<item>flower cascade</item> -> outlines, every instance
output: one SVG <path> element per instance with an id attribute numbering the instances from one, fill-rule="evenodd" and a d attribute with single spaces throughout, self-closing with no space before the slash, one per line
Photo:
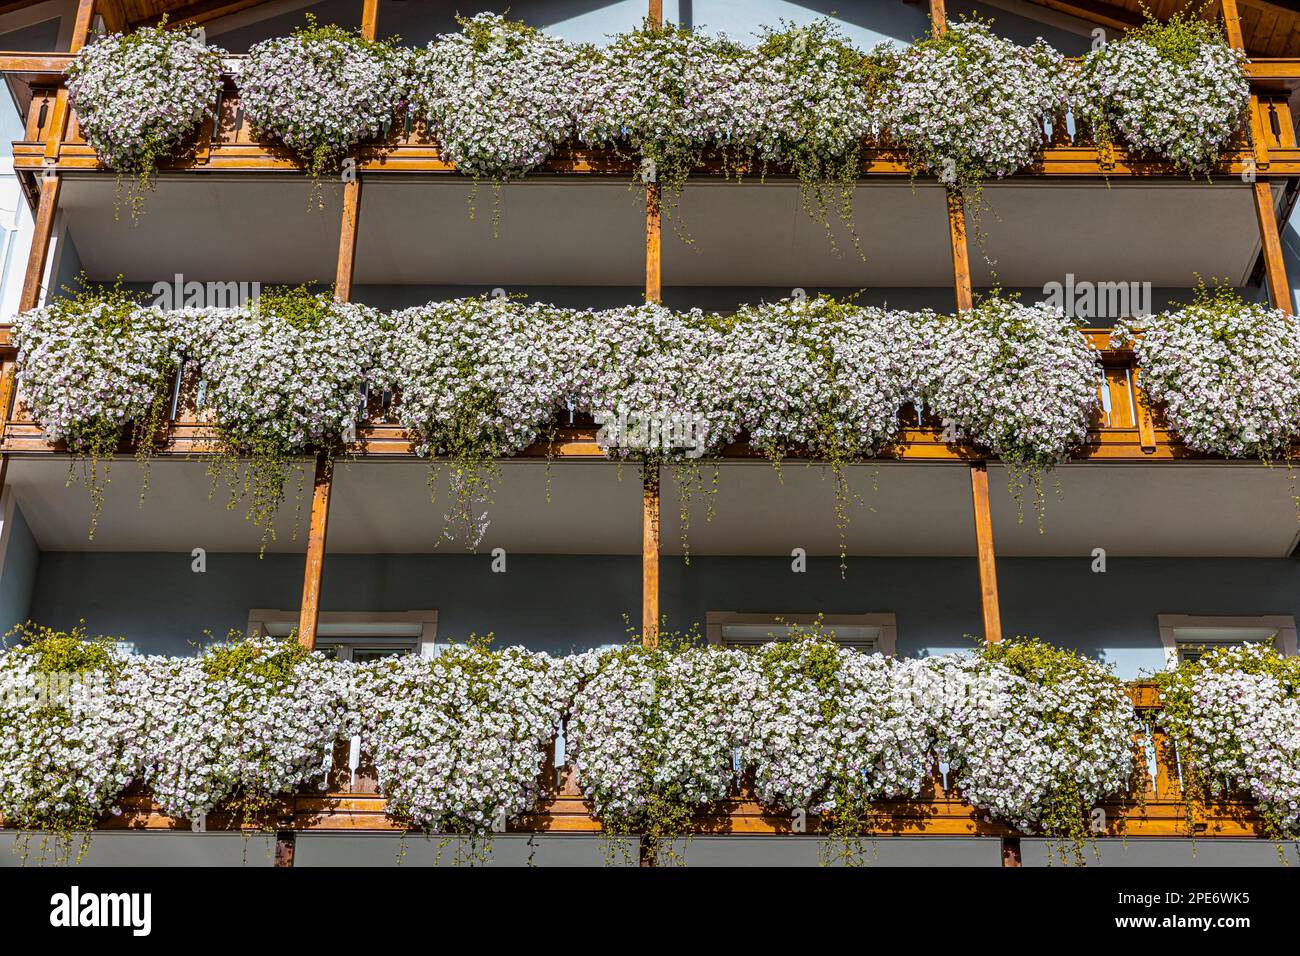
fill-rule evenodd
<path id="1" fill-rule="evenodd" d="M 142 716 L 143 752 L 142 778 L 165 813 L 194 820 L 223 803 L 245 824 L 252 823 L 270 808 L 276 796 L 323 780 L 336 742 L 346 725 L 347 666 L 310 652 L 297 642 L 255 637 L 209 647 L 200 656 L 183 658 L 151 656 L 129 660 L 121 703 Z"/>
<path id="2" fill-rule="evenodd" d="M 76 111 L 80 130 L 103 164 L 119 173 L 136 176 L 139 187 L 150 188 L 160 162 L 186 141 L 203 119 L 213 116 L 222 83 L 222 49 L 208 46 L 191 32 L 162 25 L 103 37 L 83 48 L 67 69 L 69 106 Z"/>
<path id="3" fill-rule="evenodd" d="M 378 136 L 393 119 L 404 85 L 404 74 L 398 54 L 386 41 L 372 41 L 334 25 L 319 25 L 309 14 L 307 25 L 288 36 L 265 40 L 251 46 L 239 77 L 242 106 L 256 127 L 276 137 L 297 154 L 308 172 L 317 178 L 332 170 L 352 146 L 365 137 Z"/>
<path id="4" fill-rule="evenodd" d="M 466 175 L 502 180 L 518 177 L 549 159 L 558 147 L 573 137 L 576 126 L 574 108 L 577 98 L 577 48 L 562 40 L 493 13 L 481 13 L 471 18 L 461 18 L 462 32 L 439 36 L 413 58 L 411 69 L 412 104 L 416 112 L 426 117 L 446 156 Z"/>
<path id="5" fill-rule="evenodd" d="M 949 764 L 962 796 L 981 810 L 1028 833 L 1038 833 L 1072 843 L 1076 854 L 1089 835 L 1089 812 L 1100 801 L 1126 792 L 1135 766 L 1133 735 L 1137 728 L 1132 705 L 1120 681 L 1100 665 L 1069 651 L 1054 648 L 1034 640 L 1016 640 L 988 646 L 974 656 L 951 655 L 924 660 L 915 686 L 917 705 L 930 708 L 937 755 Z"/>
<path id="6" fill-rule="evenodd" d="M 1251 93 L 1243 66 L 1246 55 L 1228 46 L 1218 26 L 1195 15 L 1176 13 L 1166 22 L 1151 21 L 1088 54 L 1076 79 L 1072 103 L 1078 114 L 1089 124 L 1100 147 L 1109 147 L 1119 140 L 1135 152 L 1170 161 L 1192 173 L 1209 171 L 1244 125 Z"/>
<path id="7" fill-rule="evenodd" d="M 1130 344 L 1137 355 L 1148 400 L 1163 406 L 1166 420 L 1188 445 L 1197 451 L 1233 457 L 1289 457 L 1291 444 L 1300 434 L 1300 324 L 1295 317 L 1264 304 L 1243 302 L 1234 289 L 1200 286 L 1192 303 L 1181 310 L 1155 315 L 1118 326 L 1112 336 L 1118 344 Z"/>
<path id="8" fill-rule="evenodd" d="M 1256 643 L 1237 647 L 1216 649 L 1159 677 L 1162 705 L 1158 719 L 1176 743 L 1182 784 L 1192 803 L 1245 791 L 1257 800 L 1263 820 L 1274 838 L 1300 839 L 1300 666 L 1300 658 L 1283 656 L 1268 644 Z"/>
<path id="9" fill-rule="evenodd" d="M 542 767 L 573 692 L 576 671 L 562 661 L 514 647 L 493 652 L 481 643 L 450 646 L 435 658 L 404 657 L 377 662 L 351 699 L 363 737 L 374 756 L 380 789 L 388 800 L 388 812 L 416 829 L 481 836 L 499 830 L 501 825 L 535 809 L 541 796 Z"/>
<path id="10" fill-rule="evenodd" d="M 28 624 L 10 633 L 26 643 L 0 650 L 0 815 L 10 826 L 49 831 L 62 840 L 55 857 L 65 862 L 70 855 L 72 832 L 89 830 L 102 816 L 119 811 L 119 796 L 135 777 L 141 754 L 136 715 L 115 705 L 122 675 L 122 662 L 105 641 L 87 641 L 83 627 L 66 634 Z"/>
<path id="11" fill-rule="evenodd" d="M 952 24 L 941 34 L 896 53 L 892 75 L 886 83 L 883 106 L 887 137 L 906 152 L 914 169 L 934 175 L 947 186 L 968 190 L 986 180 L 1006 177 L 1029 165 L 1041 150 L 1045 139 L 1044 124 L 1065 113 L 1068 97 L 1061 54 L 1040 40 L 1028 49 L 995 35 L 984 23 L 968 22 Z"/>

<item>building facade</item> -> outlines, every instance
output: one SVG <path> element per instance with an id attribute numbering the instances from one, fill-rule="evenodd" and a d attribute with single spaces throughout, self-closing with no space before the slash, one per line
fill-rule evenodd
<path id="1" fill-rule="evenodd" d="M 1112 326 L 1191 301 L 1201 280 L 1225 282 L 1245 300 L 1292 312 L 1300 244 L 1290 220 L 1300 183 L 1300 147 L 1294 135 L 1300 16 L 1258 0 L 1225 0 L 1212 11 L 1245 61 L 1251 97 L 1246 127 L 1209 175 L 1193 176 L 1054 127 L 1027 169 L 984 183 L 977 202 L 883 150 L 865 150 L 852 193 L 854 226 L 806 215 L 799 181 L 784 172 L 734 179 L 711 167 L 695 170 L 666 215 L 633 158 L 586 149 L 499 187 L 466 178 L 418 123 L 357 145 L 346 174 L 315 183 L 245 116 L 234 65 L 256 42 L 294 30 L 304 15 L 414 48 L 456 28 L 454 5 L 376 0 L 208 3 L 51 0 L 0 7 L 0 60 L 14 104 L 6 108 L 1 305 L 6 319 L 67 296 L 79 279 L 124 285 L 168 306 L 237 304 L 253 289 L 313 282 L 382 312 L 469 296 L 502 294 L 576 310 L 653 303 L 722 314 L 776 300 L 852 295 L 863 306 L 953 313 L 994 287 L 1062 306 L 1101 356 L 1097 408 L 1083 444 L 1046 476 L 1041 505 L 1007 465 L 913 404 L 901 409 L 902 437 L 886 455 L 833 468 L 814 459 L 773 466 L 756 450 L 732 445 L 703 468 L 715 492 L 683 494 L 694 472 L 610 461 L 591 417 L 559 409 L 552 437 L 504 461 L 476 543 L 447 532 L 448 470 L 430 479 L 430 467 L 380 395 L 370 395 L 345 456 L 297 462 L 270 542 L 210 477 L 202 394 L 181 380 L 143 502 L 129 448 L 115 460 L 97 517 L 84 478 L 69 482 L 69 454 L 15 397 L 18 354 L 8 328 L 0 331 L 5 374 L 0 556 L 0 625 L 31 622 L 116 636 L 137 654 L 188 654 L 235 631 L 289 636 L 357 662 L 397 651 L 432 656 L 447 642 L 491 632 L 496 644 L 565 655 L 695 626 L 709 642 L 740 647 L 784 626 L 824 620 L 843 642 L 909 659 L 945 654 L 1016 636 L 1038 637 L 1104 664 L 1133 686 L 1212 645 L 1264 641 L 1293 656 L 1300 608 L 1300 526 L 1290 465 L 1220 458 L 1191 448 L 1146 397 L 1140 359 L 1109 336 Z M 69 106 L 63 70 L 94 36 L 154 23 L 166 12 L 230 53 L 220 106 L 192 152 L 163 167 L 137 221 L 123 210 L 118 177 L 100 163 Z M 1069 58 L 1142 21 L 1129 4 L 870 0 L 829 16 L 855 46 L 908 46 L 966 14 L 991 19 L 994 34 L 1027 47 L 1040 36 Z M 635 29 L 647 15 L 750 43 L 769 24 L 816 22 L 821 4 L 614 0 L 581 4 L 544 1 L 511 4 L 511 15 L 577 44 Z M 1045 863 L 1046 843 L 982 821 L 957 796 L 935 796 L 939 825 L 900 825 L 907 838 L 878 840 L 883 863 Z M 392 860 L 393 830 L 372 787 L 343 809 L 296 825 L 296 864 Z M 90 859 L 237 862 L 238 845 L 153 812 L 142 796 L 127 816 L 141 832 L 101 836 Z M 1138 841 L 1100 840 L 1104 862 L 1192 863 L 1178 800 L 1157 788 L 1149 810 L 1129 813 Z M 816 862 L 816 836 L 791 849 L 758 811 L 726 834 L 695 838 L 691 862 Z M 549 811 L 544 859 L 600 863 L 592 821 L 571 786 Z M 1273 862 L 1277 855 L 1256 824 L 1211 816 L 1199 862 Z M 500 859 L 526 853 L 522 835 L 501 837 Z"/>

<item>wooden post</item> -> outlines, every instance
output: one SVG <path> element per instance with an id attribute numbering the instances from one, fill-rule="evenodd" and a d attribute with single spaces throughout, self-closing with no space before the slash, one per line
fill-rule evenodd
<path id="1" fill-rule="evenodd" d="M 946 30 L 947 25 L 945 4 L 944 0 L 930 0 L 930 16 L 933 35 L 938 36 L 943 34 Z"/>
<path id="2" fill-rule="evenodd" d="M 376 36 L 379 0 L 364 0 L 361 27 L 361 35 L 367 39 L 374 40 Z"/>
<path id="3" fill-rule="evenodd" d="M 1001 851 L 1002 867 L 1007 868 L 1018 868 L 1022 866 L 1021 839 L 1017 837 L 1002 837 L 1001 842 Z"/>
<path id="4" fill-rule="evenodd" d="M 658 303 L 662 301 L 661 272 L 661 256 L 662 194 L 658 183 L 656 169 L 656 181 L 646 183 L 646 214 L 645 301 Z M 662 0 L 650 0 L 647 21 L 651 26 L 661 27 L 663 23 L 662 10 Z"/>
<path id="5" fill-rule="evenodd" d="M 959 189 L 949 188 L 947 192 L 947 206 L 953 268 L 955 298 L 958 311 L 970 310 L 973 306 L 973 297 L 970 272 L 964 203 L 963 197 Z"/>
<path id="6" fill-rule="evenodd" d="M 1270 184 L 1265 178 L 1253 182 L 1253 193 L 1258 225 L 1260 231 L 1265 274 L 1271 302 L 1274 307 L 1289 314 L 1293 313 L 1290 282 L 1286 270 Z"/>
<path id="7" fill-rule="evenodd" d="M 314 648 L 317 629 L 332 484 L 332 458 L 322 451 L 317 457 L 307 547 L 306 563 L 297 639 L 310 650 Z"/>
<path id="8" fill-rule="evenodd" d="M 643 535 L 642 548 L 643 570 L 643 615 L 642 638 L 645 647 L 657 647 L 659 634 L 660 511 L 660 465 L 646 462 L 643 466 Z"/>
<path id="9" fill-rule="evenodd" d="M 40 303 L 41 290 L 62 180 L 57 173 L 44 173 L 41 180 L 39 201 L 35 220 L 32 240 L 19 305 L 19 311 L 26 311 L 36 307 Z"/>
<path id="10" fill-rule="evenodd" d="M 1293 313 L 1290 282 L 1287 276 L 1269 180 L 1257 178 L 1252 184 L 1253 197 L 1261 241 L 1266 281 L 1272 306 L 1289 314 Z M 1267 139 L 1260 123 L 1257 97 L 1252 93 L 1250 105 L 1250 129 L 1257 173 L 1269 169 L 1270 163 Z M 1237 0 L 1222 0 L 1222 10 L 1228 43 L 1235 50 L 1245 52 Z"/>
<path id="11" fill-rule="evenodd" d="M 1222 0 L 1221 5 L 1227 39 L 1231 48 L 1244 51 L 1244 44 L 1237 4 L 1236 0 Z"/>
<path id="12" fill-rule="evenodd" d="M 335 300 L 341 303 L 349 302 L 350 298 L 355 260 L 361 188 L 360 172 L 353 172 L 355 177 L 344 184 L 342 216 L 335 285 Z"/>
<path id="13" fill-rule="evenodd" d="M 48 168 L 42 174 L 39 199 L 32 240 L 19 305 L 19 311 L 26 311 L 38 305 L 53 228 L 61 182 L 58 172 Z M 57 162 L 62 140 L 66 130 L 69 111 L 66 86 L 58 89 L 55 98 L 51 120 L 44 147 L 44 158 L 49 165 Z M 94 11 L 95 0 L 79 0 L 69 51 L 74 54 L 84 47 L 88 38 Z"/>
<path id="14" fill-rule="evenodd" d="M 972 463 L 971 474 L 973 501 L 985 642 L 989 644 L 1000 642 L 1002 638 L 988 482 L 987 464 L 981 461 Z"/>

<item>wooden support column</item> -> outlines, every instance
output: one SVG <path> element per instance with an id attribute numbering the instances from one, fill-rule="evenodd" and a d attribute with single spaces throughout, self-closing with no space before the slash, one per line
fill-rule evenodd
<path id="1" fill-rule="evenodd" d="M 38 306 L 61 184 L 59 174 L 51 169 L 42 173 L 38 205 L 19 307 L 21 312 Z M 56 94 L 49 129 L 44 146 L 44 157 L 48 165 L 57 162 L 62 140 L 66 131 L 69 111 L 66 86 L 59 88 Z M 76 53 L 86 45 L 94 13 L 95 0 L 79 0 L 74 27 L 69 46 L 69 52 Z"/>
<path id="2" fill-rule="evenodd" d="M 297 637 L 298 641 L 310 650 L 314 648 L 318 621 L 332 483 L 332 458 L 324 451 L 317 456 L 307 546 L 306 563 Z"/>
<path id="3" fill-rule="evenodd" d="M 372 40 L 376 39 L 379 0 L 363 0 L 363 8 L 361 24 L 361 33 L 364 38 Z"/>
<path id="4" fill-rule="evenodd" d="M 647 302 L 662 303 L 661 270 L 661 225 L 662 215 L 660 190 L 657 183 L 646 184 L 646 257 L 645 280 L 645 298 Z"/>
<path id="5" fill-rule="evenodd" d="M 943 34 L 946 30 L 947 22 L 945 4 L 944 0 L 929 0 L 930 16 L 933 34 L 936 36 Z"/>
<path id="6" fill-rule="evenodd" d="M 660 465 L 646 462 L 643 466 L 643 535 L 642 548 L 643 570 L 643 614 L 642 639 L 644 647 L 657 647 L 659 634 L 660 508 Z"/>
<path id="7" fill-rule="evenodd" d="M 53 229 L 61 183 L 61 179 L 56 172 L 41 176 L 40 192 L 33 233 L 19 305 L 19 311 L 26 311 L 36 307 L 40 301 L 41 290 Z"/>
<path id="8" fill-rule="evenodd" d="M 1001 842 L 1001 860 L 1003 868 L 1018 868 L 1022 866 L 1021 845 L 1021 837 L 1002 837 Z"/>
<path id="9" fill-rule="evenodd" d="M 335 299 L 342 304 L 350 301 L 355 258 L 361 189 L 360 172 L 354 172 L 355 178 L 344 184 L 342 216 L 335 284 Z"/>
<path id="10" fill-rule="evenodd" d="M 1271 302 L 1274 307 L 1289 314 L 1293 313 L 1290 281 L 1287 276 L 1269 180 L 1256 178 L 1252 184 L 1253 198 L 1261 239 L 1265 276 Z M 1257 174 L 1269 169 L 1270 161 L 1266 135 L 1260 122 L 1256 96 L 1252 93 L 1250 105 L 1250 130 Z M 1221 4 L 1228 44 L 1234 49 L 1245 52 L 1237 0 L 1222 0 Z"/>
<path id="11" fill-rule="evenodd" d="M 1290 281 L 1287 274 L 1270 184 L 1267 179 L 1258 179 L 1252 185 L 1257 220 L 1261 237 L 1265 276 L 1272 306 L 1289 314 L 1293 313 Z"/>
<path id="12" fill-rule="evenodd" d="M 1245 50 L 1237 2 L 1237 0 L 1222 0 L 1221 4 L 1227 39 L 1231 48 L 1238 50 Z"/>
<path id="13" fill-rule="evenodd" d="M 986 644 L 999 643 L 1002 638 L 988 482 L 987 464 L 981 461 L 973 463 L 970 468 L 981 595 L 981 603 Z"/>
<path id="14" fill-rule="evenodd" d="M 959 190 L 949 189 L 947 193 L 947 207 L 953 268 L 955 300 L 958 311 L 970 310 L 973 306 L 973 297 L 970 270 L 964 204 L 964 199 Z"/>

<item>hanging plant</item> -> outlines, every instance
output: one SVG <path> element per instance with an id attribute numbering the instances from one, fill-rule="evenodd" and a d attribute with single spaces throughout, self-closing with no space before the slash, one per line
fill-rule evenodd
<path id="1" fill-rule="evenodd" d="M 69 484 L 80 470 L 89 488 L 93 506 L 88 535 L 93 541 L 115 452 L 128 440 L 134 445 L 138 460 L 144 465 L 163 436 L 170 409 L 170 393 L 179 362 L 179 348 L 168 313 L 140 305 L 137 296 L 120 288 L 90 287 L 83 281 L 81 290 L 67 298 L 52 299 L 46 306 L 17 315 L 14 320 L 14 335 L 18 350 L 18 396 L 43 428 L 45 439 L 51 443 L 63 442 L 72 456 L 69 465 Z"/>
<path id="2" fill-rule="evenodd" d="M 947 30 L 888 57 L 882 54 L 881 69 L 893 74 L 885 87 L 883 107 L 888 138 L 905 152 L 914 171 L 933 174 L 948 188 L 976 192 L 984 181 L 1007 177 L 1033 163 L 1044 143 L 1044 122 L 1064 115 L 1069 97 L 1063 57 L 1040 39 L 1027 48 L 995 35 L 984 22 L 950 23 Z"/>
<path id="3" fill-rule="evenodd" d="M 135 713 L 113 706 L 115 688 L 122 676 L 122 664 L 108 639 L 88 639 L 83 625 L 66 632 L 29 623 L 12 629 L 5 637 L 23 642 L 17 646 L 0 648 L 0 815 L 7 826 L 44 831 L 55 839 L 54 861 L 63 866 L 72 860 L 73 833 L 85 834 L 75 858 L 79 863 L 89 843 L 89 832 L 103 816 L 120 813 L 120 796 L 135 777 L 140 757 Z M 28 842 L 22 837 L 18 848 L 26 858 Z"/>
<path id="4" fill-rule="evenodd" d="M 201 356 L 206 403 L 216 423 L 216 453 L 210 471 L 215 482 L 223 477 L 230 491 L 229 508 L 246 496 L 250 498 L 247 518 L 263 529 L 263 547 L 275 539 L 274 522 L 295 457 L 321 450 L 332 457 L 360 416 L 363 390 L 375 363 L 374 340 L 379 323 L 374 311 L 362 305 L 335 303 L 327 294 L 299 289 L 264 290 L 251 309 L 232 310 L 210 309 L 179 313 L 189 334 L 188 354 Z"/>
<path id="5" fill-rule="evenodd" d="M 1170 672 L 1156 674 L 1162 705 L 1158 720 L 1174 742 L 1189 817 L 1208 801 L 1245 792 L 1255 799 L 1268 835 L 1275 839 L 1300 839 L 1300 658 L 1283 656 L 1267 643 L 1214 649 Z"/>
<path id="6" fill-rule="evenodd" d="M 762 804 L 785 813 L 819 814 L 838 857 L 851 864 L 863 862 L 862 838 L 875 827 L 874 801 L 916 799 L 931 776 L 931 731 L 924 708 L 917 707 L 910 676 L 920 662 L 902 662 L 876 654 L 865 654 L 835 644 L 833 631 L 819 622 L 809 628 L 796 628 L 792 640 L 766 644 L 752 652 L 756 671 L 742 673 L 753 682 L 740 690 L 747 728 L 741 754 L 746 767 L 753 767 L 754 794 Z"/>
<path id="7" fill-rule="evenodd" d="M 1029 307 L 996 292 L 981 299 L 972 310 L 935 319 L 929 326 L 933 335 L 926 350 L 921 388 L 926 401 L 944 422 L 946 440 L 965 438 L 993 452 L 1007 467 L 1018 498 L 1027 480 L 1032 483 L 1040 516 L 1043 508 L 1042 475 L 1086 442 L 1089 423 L 1099 404 L 1097 387 L 1102 372 L 1098 353 L 1087 343 L 1074 320 L 1064 315 L 1060 308 L 1041 303 Z"/>
<path id="8" fill-rule="evenodd" d="M 209 646 L 198 657 L 148 657 L 133 659 L 123 704 L 141 716 L 145 757 L 144 780 L 163 813 L 196 821 L 222 804 L 241 827 L 275 828 L 268 815 L 280 798 L 308 783 L 320 783 L 328 773 L 335 742 L 343 733 L 348 666 L 311 653 L 295 640 L 281 641 L 258 637 L 243 639 L 234 631 L 229 643 Z"/>
<path id="9" fill-rule="evenodd" d="M 573 672 L 559 660 L 516 647 L 493 651 L 482 640 L 451 646 L 432 659 L 409 656 L 366 665 L 375 671 L 366 690 L 352 701 L 371 744 L 388 815 L 424 833 L 464 834 L 473 838 L 477 850 L 507 823 L 536 810 L 542 795 L 542 767 L 573 692 Z"/>
<path id="10" fill-rule="evenodd" d="M 616 36 L 607 48 L 583 48 L 587 66 L 579 73 L 578 137 L 584 144 L 629 153 L 642 163 L 639 178 L 643 184 L 658 184 L 660 208 L 671 208 L 693 170 L 703 165 L 705 153 L 715 152 L 726 165 L 742 162 L 751 145 L 737 138 L 748 128 L 744 118 L 751 107 L 741 81 L 747 61 L 746 49 L 720 36 L 714 37 L 672 24 L 655 25 L 647 21 L 639 30 Z"/>
<path id="11" fill-rule="evenodd" d="M 499 474 L 498 459 L 519 453 L 554 426 L 555 414 L 568 392 L 561 366 L 563 355 L 551 346 L 560 317 L 553 307 L 518 304 L 504 298 L 485 297 L 432 303 L 395 314 L 386 320 L 391 330 L 386 347 L 392 351 L 391 361 L 379 362 L 381 381 L 402 391 L 395 410 L 400 423 L 414 435 L 417 455 L 449 457 L 449 479 L 456 502 L 455 510 L 445 517 L 462 525 L 468 546 L 476 548 L 487 528 L 479 508 L 490 503 Z M 430 477 L 431 489 L 439 473 L 436 465 Z"/>
<path id="12" fill-rule="evenodd" d="M 578 49 L 571 44 L 494 13 L 482 13 L 458 20 L 462 32 L 441 35 L 414 56 L 411 66 L 412 105 L 439 139 L 442 152 L 465 175 L 502 182 L 520 177 L 549 159 L 560 145 L 572 137 L 575 129 L 574 108 L 579 86 L 577 71 Z"/>
<path id="13" fill-rule="evenodd" d="M 660 646 L 649 650 L 638 645 L 577 656 L 572 664 L 583 677 L 568 720 L 566 742 L 580 789 L 609 837 L 642 834 L 646 858 L 685 862 L 674 841 L 691 833 L 698 819 L 719 811 L 721 803 L 736 792 L 740 770 L 736 757 L 744 729 L 739 719 L 739 675 L 750 665 L 746 655 L 714 648 L 687 647 L 683 635 L 661 635 Z"/>
<path id="14" fill-rule="evenodd" d="M 829 462 L 834 479 L 842 574 L 846 566 L 848 507 L 854 496 L 847 479 L 847 464 L 882 452 L 898 438 L 900 406 L 916 395 L 918 370 L 913 365 L 922 340 L 916 318 L 908 314 L 865 309 L 824 296 L 808 301 L 794 300 L 744 307 L 735 314 L 729 344 L 729 379 L 736 383 L 738 412 L 751 445 L 763 451 L 778 468 L 782 459 L 798 451 Z"/>
<path id="15" fill-rule="evenodd" d="M 1102 801 L 1128 792 L 1135 765 L 1133 734 L 1138 729 L 1133 707 L 1120 681 L 1103 666 L 1072 651 L 1050 647 L 1038 641 L 1019 639 L 986 646 L 974 656 L 954 655 L 926 659 L 922 665 L 932 669 L 917 685 L 917 701 L 931 708 L 938 757 L 948 762 L 962 796 L 978 809 L 1024 832 L 1057 839 L 1062 857 L 1083 864 L 1083 849 L 1090 838 L 1091 809 Z"/>
<path id="16" fill-rule="evenodd" d="M 1201 283 L 1188 307 L 1118 325 L 1111 336 L 1116 344 L 1130 344 L 1137 357 L 1148 401 L 1162 406 L 1169 425 L 1193 450 L 1233 458 L 1251 457 L 1266 460 L 1292 457 L 1292 445 L 1300 435 L 1300 326 L 1295 317 L 1261 303 L 1247 303 L 1229 286 L 1208 287 Z"/>
<path id="17" fill-rule="evenodd" d="M 242 107 L 258 129 L 278 138 L 297 155 L 303 168 L 316 179 L 335 170 L 344 156 L 363 138 L 377 136 L 391 122 L 405 86 L 399 55 L 389 42 L 370 40 L 333 24 L 321 25 L 308 13 L 306 25 L 288 36 L 261 41 L 250 48 L 239 78 Z"/>
<path id="18" fill-rule="evenodd" d="M 878 141 L 882 130 L 881 95 L 888 76 L 889 57 L 864 53 L 852 46 L 829 20 L 820 19 L 802 27 L 783 22 L 780 29 L 764 28 L 758 46 L 749 59 L 742 82 L 754 88 L 752 107 L 740 116 L 749 119 L 757 159 L 763 163 L 787 164 L 799 179 L 804 210 L 831 230 L 826 212 L 833 205 L 841 221 L 858 243 L 853 227 L 853 192 L 859 178 L 866 143 Z"/>
<path id="19" fill-rule="evenodd" d="M 1249 105 L 1250 91 L 1244 68 L 1245 54 L 1229 47 L 1218 24 L 1202 19 L 1198 13 L 1174 13 L 1165 23 L 1152 19 L 1118 39 L 1100 46 L 1084 58 L 1076 83 L 1073 107 L 1089 126 L 1099 148 L 1107 150 L 1121 142 L 1135 153 L 1169 162 L 1191 173 L 1209 173 L 1243 128 Z"/>
<path id="20" fill-rule="evenodd" d="M 120 175 L 133 177 L 134 187 L 130 200 L 133 218 L 139 213 L 142 193 L 153 187 L 159 165 L 189 139 L 202 120 L 213 118 L 222 84 L 222 61 L 226 51 L 208 46 L 191 32 L 167 27 L 165 20 L 157 27 L 141 27 L 131 33 L 108 35 L 82 48 L 66 70 L 69 106 L 77 113 L 79 128 L 101 163 Z"/>

